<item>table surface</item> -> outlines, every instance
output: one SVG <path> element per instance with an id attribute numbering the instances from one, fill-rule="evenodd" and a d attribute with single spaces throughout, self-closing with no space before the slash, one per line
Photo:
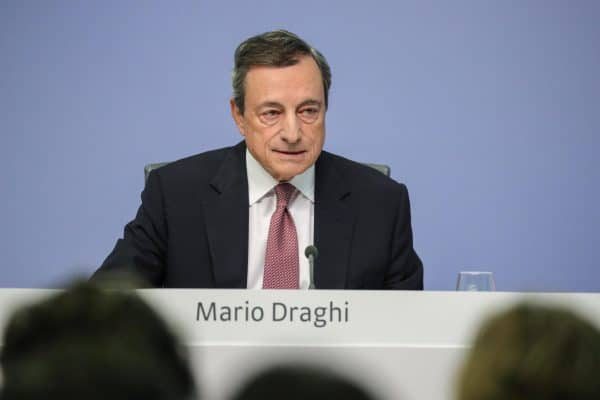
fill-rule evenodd
<path id="1" fill-rule="evenodd" d="M 565 307 L 585 317 L 600 327 L 600 294 L 582 293 L 438 292 L 363 291 L 225 290 L 174 289 L 138 290 L 140 295 L 158 310 L 172 326 L 187 348 L 198 379 L 198 385 L 205 398 L 224 399 L 248 376 L 275 362 L 308 362 L 331 367 L 361 382 L 382 399 L 433 400 L 451 399 L 456 372 L 481 322 L 490 315 L 522 301 Z M 56 291 L 33 289 L 0 289 L 0 326 L 1 330 L 14 309 L 24 304 L 38 300 Z"/>

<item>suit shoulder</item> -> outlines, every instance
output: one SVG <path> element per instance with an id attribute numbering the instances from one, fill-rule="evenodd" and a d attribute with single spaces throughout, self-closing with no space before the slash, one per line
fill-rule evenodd
<path id="1" fill-rule="evenodd" d="M 371 192 L 386 191 L 392 191 L 407 192 L 406 185 L 398 182 L 372 167 L 366 164 L 354 161 L 338 155 L 323 151 L 323 159 L 324 163 L 338 170 L 344 180 L 356 190 L 363 190 Z"/>
<path id="2" fill-rule="evenodd" d="M 214 176 L 225 159 L 229 156 L 235 155 L 239 146 L 231 146 L 207 151 L 183 158 L 169 163 L 153 171 L 157 173 L 161 180 L 169 182 L 175 181 L 180 182 L 203 180 L 207 180 Z"/>

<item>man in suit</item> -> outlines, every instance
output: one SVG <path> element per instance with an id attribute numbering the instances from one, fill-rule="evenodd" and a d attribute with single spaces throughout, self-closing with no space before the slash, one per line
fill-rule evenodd
<path id="1" fill-rule="evenodd" d="M 210 151 L 177 161 L 151 172 L 142 195 L 142 204 L 134 220 L 126 226 L 124 236 L 93 277 L 100 277 L 111 271 L 133 271 L 154 286 L 212 288 L 307 288 L 310 283 L 310 267 L 303 250 L 312 243 L 319 249 L 314 268 L 315 287 L 326 289 L 408 289 L 419 290 L 423 288 L 423 266 L 413 247 L 409 200 L 407 188 L 371 168 L 321 150 L 325 136 L 325 120 L 331 76 L 330 68 L 322 54 L 292 33 L 280 30 L 252 37 L 240 44 L 236 50 L 233 78 L 234 95 L 230 103 L 232 117 L 245 140 L 233 147 Z"/>

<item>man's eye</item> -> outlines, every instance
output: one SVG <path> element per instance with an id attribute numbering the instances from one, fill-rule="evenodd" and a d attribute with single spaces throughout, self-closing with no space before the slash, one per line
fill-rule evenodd
<path id="1" fill-rule="evenodd" d="M 279 116 L 280 112 L 276 110 L 270 110 L 263 112 L 262 115 L 267 118 L 273 118 Z"/>
<path id="2" fill-rule="evenodd" d="M 315 120 L 319 113 L 319 109 L 314 107 L 308 107 L 310 108 L 305 108 L 300 110 L 299 113 L 301 117 L 302 118 L 306 120 Z"/>
<path id="3" fill-rule="evenodd" d="M 278 119 L 281 113 L 280 111 L 276 110 L 267 110 L 260 113 L 260 118 L 264 123 L 271 124 L 275 123 Z"/>

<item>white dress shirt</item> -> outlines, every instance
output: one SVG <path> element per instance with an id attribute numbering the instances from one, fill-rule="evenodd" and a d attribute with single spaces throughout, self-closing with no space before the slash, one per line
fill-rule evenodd
<path id="1" fill-rule="evenodd" d="M 276 197 L 274 188 L 279 182 L 272 177 L 246 149 L 246 163 L 249 199 L 248 261 L 247 284 L 247 289 L 262 289 L 266 248 L 271 217 L 276 208 Z M 310 281 L 308 261 L 304 254 L 305 248 L 313 243 L 314 209 L 314 192 L 315 170 L 314 165 L 288 182 L 298 189 L 290 200 L 288 207 L 296 228 L 298 240 L 299 264 L 299 289 L 308 289 Z"/>

